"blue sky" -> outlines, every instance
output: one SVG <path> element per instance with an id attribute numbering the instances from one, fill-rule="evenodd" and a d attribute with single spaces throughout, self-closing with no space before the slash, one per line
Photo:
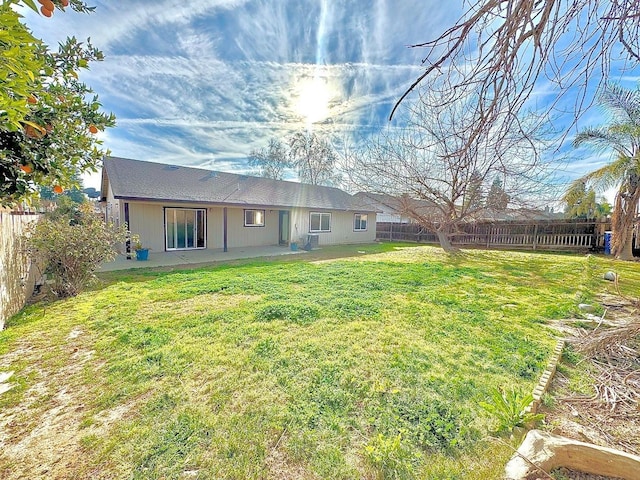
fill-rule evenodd
<path id="1" fill-rule="evenodd" d="M 69 34 L 83 40 L 90 36 L 93 43 L 105 53 L 105 62 L 95 63 L 80 77 L 98 93 L 105 110 L 116 114 L 117 126 L 102 134 L 107 148 L 116 156 L 235 172 L 248 173 L 246 158 L 251 150 L 264 147 L 272 137 L 283 138 L 311 124 L 320 133 L 341 137 L 375 133 L 385 124 L 392 105 L 420 73 L 423 50 L 406 48 L 409 44 L 429 40 L 454 23 L 462 12 L 462 1 L 416 0 L 203 0 L 193 1 L 161 0 L 95 1 L 96 11 L 89 15 L 57 11 L 50 20 L 25 11 L 28 26 L 52 46 Z M 584 155 L 572 164 L 567 175 L 576 176 L 599 164 L 604 158 Z M 85 177 L 85 185 L 99 188 L 97 176 Z M 600 123 L 594 113 L 580 125 Z M 627 76 L 628 86 L 635 86 L 635 78 Z"/>

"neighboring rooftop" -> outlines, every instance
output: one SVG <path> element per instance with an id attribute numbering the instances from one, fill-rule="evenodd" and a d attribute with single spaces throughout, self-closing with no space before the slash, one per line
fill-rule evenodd
<path id="1" fill-rule="evenodd" d="M 102 195 L 104 201 L 109 183 L 116 199 L 135 200 L 168 201 L 246 206 L 294 207 L 341 210 L 355 210 L 376 211 L 372 209 L 364 209 L 362 203 L 346 192 L 337 188 L 305 184 L 201 169 L 114 157 L 105 157 L 102 180 Z"/>

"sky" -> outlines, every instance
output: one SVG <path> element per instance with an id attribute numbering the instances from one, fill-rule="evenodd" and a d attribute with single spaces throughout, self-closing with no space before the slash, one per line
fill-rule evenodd
<path id="1" fill-rule="evenodd" d="M 386 125 L 392 106 L 421 71 L 422 50 L 407 46 L 434 38 L 461 17 L 463 0 L 211 0 L 186 1 L 162 0 L 101 1 L 87 2 L 97 8 L 91 15 L 56 11 L 52 18 L 44 18 L 24 9 L 27 24 L 34 33 L 52 46 L 74 34 L 81 42 L 90 36 L 93 44 L 105 53 L 105 61 L 92 64 L 80 77 L 99 95 L 104 110 L 116 114 L 117 126 L 99 135 L 114 156 L 238 173 L 252 173 L 246 159 L 252 150 L 266 147 L 270 138 L 284 139 L 294 132 L 310 128 L 324 135 L 335 137 L 373 135 Z M 566 172 L 570 178 L 585 172 L 607 160 L 601 156 L 582 156 Z M 99 175 L 84 176 L 85 187 L 99 188 Z"/>

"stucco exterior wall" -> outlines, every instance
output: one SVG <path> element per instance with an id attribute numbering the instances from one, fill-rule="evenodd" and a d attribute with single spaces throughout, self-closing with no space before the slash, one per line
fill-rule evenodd
<path id="1" fill-rule="evenodd" d="M 22 239 L 22 235 L 27 225 L 35 221 L 40 217 L 36 214 L 16 215 L 8 211 L 0 211 L 0 330 L 4 328 L 5 321 L 20 310 L 33 292 L 35 282 L 42 275 L 41 266 L 32 261 L 25 253 Z"/>
<path id="2" fill-rule="evenodd" d="M 335 211 L 311 209 L 303 209 L 300 208 L 292 210 L 292 219 L 291 223 L 292 227 L 291 240 L 304 243 L 309 233 L 310 212 L 326 212 L 331 213 L 331 232 L 312 232 L 318 235 L 318 242 L 320 246 L 327 245 L 365 243 L 370 243 L 375 241 L 376 233 L 375 225 L 376 221 L 376 217 L 375 213 L 365 212 L 368 216 L 367 227 L 367 231 L 354 231 L 354 215 L 362 212 L 344 211 Z"/>

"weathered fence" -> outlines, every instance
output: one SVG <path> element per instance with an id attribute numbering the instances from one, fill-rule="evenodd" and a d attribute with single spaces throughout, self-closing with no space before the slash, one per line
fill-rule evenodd
<path id="1" fill-rule="evenodd" d="M 558 250 L 598 250 L 604 248 L 604 232 L 610 229 L 610 223 L 599 221 L 589 221 L 547 220 L 545 221 L 503 221 L 470 223 L 461 225 L 458 232 L 454 233 L 451 237 L 453 243 L 462 246 L 480 246 L 488 248 L 539 249 Z M 399 241 L 407 241 L 421 243 L 438 243 L 437 234 L 424 230 L 419 224 L 404 224 L 383 222 L 376 225 L 378 240 Z"/>
<path id="2" fill-rule="evenodd" d="M 26 226 L 30 223 L 38 219 L 38 214 L 20 212 L 4 211 L 0 210 L 0 330 L 4 328 L 4 324 L 7 318 L 16 313 L 22 308 L 33 291 L 35 282 L 38 278 L 40 273 L 36 265 L 34 265 L 24 251 L 24 246 L 22 240 L 22 235 Z"/>

